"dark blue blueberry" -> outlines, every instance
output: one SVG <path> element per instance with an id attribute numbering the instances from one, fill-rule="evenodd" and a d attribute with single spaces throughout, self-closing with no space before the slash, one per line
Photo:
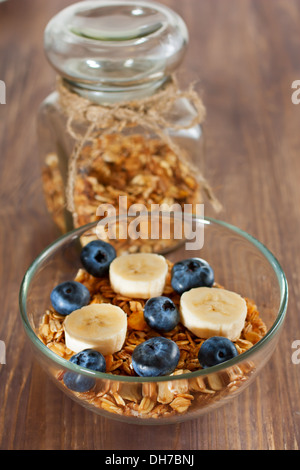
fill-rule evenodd
<path id="1" fill-rule="evenodd" d="M 74 311 L 79 309 L 89 304 L 90 300 L 90 293 L 88 289 L 82 284 L 78 282 L 72 281 L 66 281 L 56 286 L 52 291 L 50 295 L 50 299 L 53 307 L 56 311 L 62 315 L 68 315 Z"/>
<path id="2" fill-rule="evenodd" d="M 214 274 L 213 270 L 209 264 L 204 260 L 197 258 L 191 258 L 179 262 L 174 265 L 172 269 L 171 276 L 171 284 L 174 290 L 180 295 L 185 292 L 193 288 L 200 287 L 211 287 L 214 283 Z"/>
<path id="3" fill-rule="evenodd" d="M 199 351 L 198 355 L 199 363 L 203 368 L 207 368 L 224 362 L 238 355 L 238 352 L 233 342 L 228 339 L 229 338 L 215 336 L 208 339 L 203 343 Z"/>
<path id="4" fill-rule="evenodd" d="M 162 332 L 168 332 L 174 329 L 177 325 L 179 323 L 180 317 L 178 310 L 175 305 L 173 301 L 167 297 L 162 296 L 150 298 L 146 303 L 144 309 L 144 316 L 145 320 L 149 327 Z"/>
<path id="5" fill-rule="evenodd" d="M 70 358 L 70 362 L 71 362 L 85 368 L 95 371 L 102 372 L 106 372 L 106 364 L 104 356 L 99 352 L 92 349 L 86 349 L 76 354 Z M 63 379 L 65 385 L 71 390 L 77 392 L 83 393 L 88 391 L 92 389 L 95 384 L 95 380 L 91 377 L 69 371 L 64 374 Z"/>
<path id="6" fill-rule="evenodd" d="M 87 272 L 95 277 L 100 277 L 105 276 L 108 272 L 110 264 L 114 260 L 116 256 L 116 252 L 114 247 L 110 244 L 101 240 L 94 240 L 89 243 L 82 249 L 80 258 L 83 266 Z"/>
<path id="7" fill-rule="evenodd" d="M 154 337 L 136 346 L 132 355 L 132 364 L 135 371 L 139 376 L 146 377 L 169 375 L 174 371 L 179 361 L 180 353 L 178 346 L 174 341 L 163 337 Z"/>

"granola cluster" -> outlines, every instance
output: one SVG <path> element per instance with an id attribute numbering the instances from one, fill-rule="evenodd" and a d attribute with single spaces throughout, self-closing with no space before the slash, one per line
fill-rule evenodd
<path id="1" fill-rule="evenodd" d="M 134 204 L 143 204 L 147 210 L 151 210 L 151 204 L 165 204 L 169 206 L 191 204 L 191 210 L 195 210 L 195 204 L 202 203 L 201 186 L 191 172 L 188 162 L 184 163 L 165 143 L 158 139 L 145 137 L 138 134 L 130 135 L 110 134 L 94 140 L 91 144 L 84 147 L 77 162 L 77 175 L 74 187 L 74 202 L 75 210 L 73 216 L 74 227 L 79 227 L 91 222 L 99 220 L 96 212 L 100 204 L 111 204 L 117 209 L 119 205 L 119 196 L 127 196 L 127 205 L 126 209 Z M 53 153 L 47 156 L 43 173 L 43 182 L 47 205 L 55 221 L 62 231 L 67 231 L 64 219 L 65 202 L 65 189 L 57 155 Z"/>
<path id="2" fill-rule="evenodd" d="M 162 418 L 204 407 L 209 403 L 217 401 L 226 395 L 235 391 L 248 377 L 254 369 L 254 365 L 248 361 L 239 366 L 232 367 L 222 374 L 211 374 L 206 377 L 198 377 L 189 379 L 158 382 L 138 383 L 119 382 L 116 376 L 136 376 L 131 361 L 132 352 L 137 345 L 149 338 L 160 335 L 150 328 L 144 320 L 143 311 L 146 300 L 135 300 L 116 294 L 112 289 L 108 278 L 95 278 L 80 268 L 75 280 L 82 283 L 91 291 L 91 303 L 111 303 L 122 308 L 128 317 L 128 327 L 125 342 L 121 351 L 105 356 L 107 372 L 114 376 L 114 380 L 104 380 L 91 391 L 84 393 L 74 392 L 76 396 L 104 410 L 126 416 L 136 416 L 146 418 Z M 180 375 L 184 373 L 198 371 L 201 367 L 198 360 L 198 353 L 204 339 L 198 338 L 180 323 L 173 330 L 163 335 L 176 342 L 180 350 L 180 358 L 176 369 L 172 375 Z M 74 353 L 66 347 L 64 340 L 64 317 L 50 308 L 43 316 L 39 329 L 39 338 L 47 347 L 60 356 L 68 360 Z M 247 315 L 244 328 L 235 345 L 240 355 L 255 344 L 266 334 L 267 329 L 254 302 L 245 298 L 247 305 Z M 171 288 L 171 274 L 172 264 L 168 261 L 169 271 L 163 295 L 169 296 L 178 307 L 181 297 Z M 62 382 L 63 372 L 58 374 L 57 379 Z"/>

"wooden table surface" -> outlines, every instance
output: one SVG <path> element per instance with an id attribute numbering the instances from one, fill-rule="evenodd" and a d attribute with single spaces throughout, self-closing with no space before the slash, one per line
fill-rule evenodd
<path id="1" fill-rule="evenodd" d="M 42 192 L 35 127 L 38 106 L 53 88 L 55 75 L 45 59 L 43 49 L 43 30 L 49 19 L 62 8 L 73 3 L 69 0 L 9 0 L 0 4 L 0 79 L 6 83 L 6 104 L 0 104 L 0 216 L 0 271 L 1 293 L 0 338 L 6 345 L 6 364 L 0 365 L 0 448 L 8 450 L 70 450 L 126 450 L 149 449 L 171 450 L 258 449 L 294 450 L 300 447 L 300 366 L 292 362 L 292 343 L 300 337 L 300 106 L 292 103 L 292 82 L 300 79 L 300 0 L 162 0 L 183 16 L 190 30 L 190 46 L 182 68 L 186 81 L 198 79 L 208 113 L 205 125 L 207 152 L 206 173 L 225 209 L 219 217 L 249 232 L 270 248 L 281 263 L 288 278 L 290 297 L 286 323 L 278 346 L 271 360 L 253 384 L 235 400 L 197 420 L 176 425 L 156 427 L 130 426 L 99 417 L 67 398 L 49 379 L 35 362 L 21 324 L 18 308 L 18 290 L 26 269 L 40 251 L 59 235 L 46 210 Z M 207 204 L 204 215 L 215 215 Z"/>

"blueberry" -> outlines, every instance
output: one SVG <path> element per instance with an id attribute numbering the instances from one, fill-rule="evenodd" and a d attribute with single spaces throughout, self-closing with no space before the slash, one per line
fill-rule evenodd
<path id="1" fill-rule="evenodd" d="M 208 339 L 203 343 L 199 351 L 198 355 L 199 363 L 203 368 L 207 368 L 224 362 L 238 355 L 238 352 L 233 342 L 228 339 L 229 338 L 215 336 Z"/>
<path id="2" fill-rule="evenodd" d="M 87 305 L 90 301 L 90 293 L 88 289 L 82 284 L 78 282 L 72 281 L 66 281 L 56 286 L 52 291 L 50 295 L 50 299 L 53 307 L 56 311 L 62 315 L 68 315 L 74 311 L 83 307 Z"/>
<path id="3" fill-rule="evenodd" d="M 175 369 L 179 361 L 180 353 L 178 346 L 174 341 L 163 337 L 154 337 L 137 345 L 135 348 L 132 355 L 132 364 L 135 371 L 138 375 L 144 377 L 161 376 L 171 374 Z"/>
<path id="4" fill-rule="evenodd" d="M 91 370 L 102 372 L 106 372 L 106 364 L 104 356 L 99 352 L 92 349 L 86 349 L 74 355 L 70 358 L 70 362 Z M 86 392 L 90 390 L 94 387 L 95 381 L 92 377 L 88 377 L 84 375 L 73 372 L 65 372 L 63 379 L 64 383 L 69 389 L 73 391 L 82 393 Z"/>
<path id="5" fill-rule="evenodd" d="M 167 297 L 162 296 L 150 298 L 146 303 L 144 309 L 144 318 L 149 327 L 159 331 L 168 332 L 174 329 L 177 325 L 179 323 L 180 317 L 178 310 L 175 305 L 173 301 Z"/>
<path id="6" fill-rule="evenodd" d="M 197 258 L 190 258 L 192 259 L 187 259 L 174 264 L 171 274 L 171 284 L 174 290 L 180 295 L 185 292 L 193 288 L 200 287 L 211 287 L 214 283 L 214 274 L 213 270 L 209 264 L 204 260 Z"/>
<path id="7" fill-rule="evenodd" d="M 82 264 L 87 272 L 95 277 L 100 277 L 104 276 L 108 273 L 109 267 L 111 263 L 116 256 L 116 252 L 114 247 L 110 244 L 101 240 L 94 240 L 89 243 L 82 249 L 80 257 Z"/>

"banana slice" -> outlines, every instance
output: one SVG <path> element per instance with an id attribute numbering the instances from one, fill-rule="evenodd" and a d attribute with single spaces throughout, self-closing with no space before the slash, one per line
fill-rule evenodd
<path id="1" fill-rule="evenodd" d="M 247 306 L 246 302 L 239 294 L 220 288 L 214 288 L 200 287 L 189 290 L 182 295 L 180 301 L 180 305 L 181 323 L 197 336 L 206 339 L 213 336 L 221 336 L 226 337 L 232 341 L 237 339 L 242 331 L 247 313 Z"/>
<path id="2" fill-rule="evenodd" d="M 109 274 L 111 286 L 115 292 L 128 297 L 133 298 L 149 299 L 150 297 L 154 297 L 162 295 L 165 286 L 166 278 L 168 271 L 168 265 L 166 259 L 161 255 L 150 253 L 137 253 L 133 254 L 122 255 L 114 259 L 110 266 Z"/>
<path id="3" fill-rule="evenodd" d="M 66 318 L 64 323 L 65 337 L 65 343 L 68 348 L 76 353 L 88 348 L 94 349 L 102 353 L 103 355 L 112 354 L 120 350 L 124 343 L 127 330 L 127 315 L 121 308 L 111 304 L 91 304 L 73 312 Z"/>

